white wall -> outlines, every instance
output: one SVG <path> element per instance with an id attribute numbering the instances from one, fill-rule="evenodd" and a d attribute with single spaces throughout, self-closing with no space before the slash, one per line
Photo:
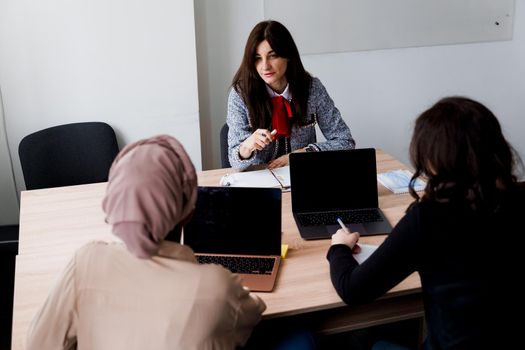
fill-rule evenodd
<path id="1" fill-rule="evenodd" d="M 242 57 L 246 40 L 251 29 L 262 17 L 264 12 L 262 0 L 255 1 L 237 0 L 195 0 L 195 21 L 199 94 L 203 168 L 212 169 L 221 167 L 220 159 L 219 136 L 220 129 L 226 120 L 226 108 L 229 86 Z"/>
<path id="2" fill-rule="evenodd" d="M 16 193 L 10 156 L 6 137 L 4 116 L 3 114 L 1 86 L 0 88 L 0 209 L 0 225 L 9 225 L 18 223 L 18 199 Z"/>
<path id="3" fill-rule="evenodd" d="M 43 0 L 39 1 L 19 0 L 3 0 L 0 4 L 0 85 L 2 89 L 8 139 L 13 159 L 18 191 L 24 189 L 24 184 L 17 153 L 18 145 L 22 137 L 36 130 L 63 123 L 98 120 L 107 122 L 115 129 L 121 146 L 138 139 L 162 133 L 174 135 L 184 144 L 197 168 L 201 169 L 201 158 L 193 0 L 166 1 L 162 0 Z"/>
<path id="4" fill-rule="evenodd" d="M 19 140 L 28 133 L 56 124 L 92 120 L 106 121 L 115 128 L 121 145 L 158 133 L 171 133 L 183 142 L 197 168 L 207 169 L 220 167 L 219 130 L 225 120 L 228 87 L 241 59 L 245 42 L 251 28 L 264 17 L 264 0 L 180 0 L 176 1 L 146 0 L 127 1 L 123 0 L 2 0 L 0 4 L 0 85 L 2 89 L 5 124 L 18 188 L 13 187 L 5 136 L 0 126 L 0 224 L 16 223 L 18 207 L 15 192 L 24 188 L 17 152 Z M 359 147 L 380 147 L 407 163 L 407 149 L 413 121 L 417 115 L 443 95 L 462 94 L 480 100 L 497 114 L 508 138 L 525 159 L 525 120 L 522 116 L 525 110 L 525 3 L 516 1 L 514 37 L 512 41 L 313 55 L 302 56 L 306 68 L 323 81 L 351 128 Z"/>
<path id="5" fill-rule="evenodd" d="M 469 96 L 487 105 L 498 116 L 506 136 L 525 159 L 525 82 L 525 6 L 522 1 L 516 1 L 514 22 L 514 37 L 511 41 L 353 52 L 302 56 L 306 69 L 322 80 L 351 129 L 359 147 L 374 147 L 381 148 L 408 164 L 407 150 L 414 119 L 438 99 L 444 96 L 458 94 Z M 200 109 L 209 111 L 206 116 L 200 116 L 204 134 L 212 136 L 213 150 L 203 145 L 203 168 L 214 168 L 220 166 L 218 143 L 219 128 L 225 121 L 228 87 L 241 59 L 245 42 L 251 28 L 259 21 L 264 19 L 263 1 L 222 0 L 218 6 L 213 0 L 195 0 L 206 5 L 196 6 L 197 41 L 212 42 L 204 56 L 197 46 L 200 96 L 208 95 L 208 99 L 201 99 Z M 234 19 L 234 29 L 224 24 Z"/>

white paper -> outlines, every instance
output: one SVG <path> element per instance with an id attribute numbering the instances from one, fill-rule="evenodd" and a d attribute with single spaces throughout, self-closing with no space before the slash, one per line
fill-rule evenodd
<path id="1" fill-rule="evenodd" d="M 227 174 L 222 177 L 220 181 L 220 186 L 245 187 L 281 188 L 285 189 L 290 187 L 290 179 L 289 166 L 269 170 L 267 169 Z"/>
<path id="2" fill-rule="evenodd" d="M 404 193 L 408 193 L 408 186 L 413 175 L 409 170 L 404 170 L 400 169 L 377 174 L 377 178 L 380 183 L 387 188 L 393 192 L 397 194 Z M 425 189 L 426 183 L 422 180 L 418 178 L 414 186 L 414 191 L 421 191 Z"/>
<path id="3" fill-rule="evenodd" d="M 286 166 L 277 168 L 271 170 L 272 172 L 280 183 L 283 188 L 289 188 L 291 185 L 290 174 L 290 170 L 289 166 Z"/>
<path id="4" fill-rule="evenodd" d="M 376 250 L 378 246 L 374 245 L 364 244 L 357 243 L 361 248 L 361 252 L 357 254 L 353 254 L 353 256 L 359 264 L 361 264 Z"/>

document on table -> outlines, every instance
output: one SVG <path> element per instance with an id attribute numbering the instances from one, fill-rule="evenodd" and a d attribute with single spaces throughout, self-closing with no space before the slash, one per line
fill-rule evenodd
<path id="1" fill-rule="evenodd" d="M 220 181 L 220 186 L 245 187 L 271 187 L 280 188 L 287 191 L 290 187 L 290 173 L 289 166 L 282 167 L 273 169 L 265 169 L 253 171 L 241 172 L 227 174 L 222 177 Z"/>
<path id="2" fill-rule="evenodd" d="M 409 193 L 408 187 L 413 174 L 411 171 L 404 169 L 399 169 L 382 173 L 378 173 L 377 176 L 378 181 L 384 186 L 396 194 Z M 426 185 L 426 182 L 418 178 L 414 185 L 414 191 L 423 191 Z"/>
<path id="3" fill-rule="evenodd" d="M 284 189 L 290 188 L 291 186 L 290 174 L 290 170 L 289 166 L 285 166 L 283 167 L 275 168 L 270 170 L 275 177 L 279 182 L 281 187 Z"/>
<path id="4" fill-rule="evenodd" d="M 361 252 L 357 254 L 353 254 L 353 256 L 358 263 L 361 264 L 376 250 L 378 246 L 375 245 L 363 244 L 358 243 L 361 248 Z"/>

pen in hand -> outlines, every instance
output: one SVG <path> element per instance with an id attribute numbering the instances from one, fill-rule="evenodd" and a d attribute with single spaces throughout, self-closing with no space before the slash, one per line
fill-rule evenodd
<path id="1" fill-rule="evenodd" d="M 338 218 L 336 219 L 338 223 L 345 233 L 350 234 L 352 233 L 349 228 L 345 225 L 341 219 L 342 218 Z M 357 241 L 352 249 L 353 254 L 354 253 L 358 253 L 362 250 L 361 249 L 357 243 Z"/>

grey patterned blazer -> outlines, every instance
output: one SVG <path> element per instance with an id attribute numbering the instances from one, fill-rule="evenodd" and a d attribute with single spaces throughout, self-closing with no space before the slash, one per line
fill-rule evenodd
<path id="1" fill-rule="evenodd" d="M 318 78 L 313 77 L 307 107 L 307 116 L 311 121 L 303 126 L 293 125 L 290 138 L 291 152 L 311 144 L 317 151 L 352 149 L 356 146 L 349 128 L 343 120 L 339 111 L 335 106 L 333 101 L 328 94 L 325 88 Z M 235 168 L 243 169 L 251 165 L 266 163 L 274 159 L 277 152 L 277 142 L 273 142 L 264 149 L 256 152 L 249 159 L 241 159 L 239 155 L 240 144 L 253 133 L 248 116 L 248 109 L 240 95 L 232 88 L 229 94 L 228 102 L 227 123 L 229 127 L 228 138 L 228 152 L 230 164 Z M 325 142 L 316 142 L 315 126 L 317 123 L 326 140 Z"/>

